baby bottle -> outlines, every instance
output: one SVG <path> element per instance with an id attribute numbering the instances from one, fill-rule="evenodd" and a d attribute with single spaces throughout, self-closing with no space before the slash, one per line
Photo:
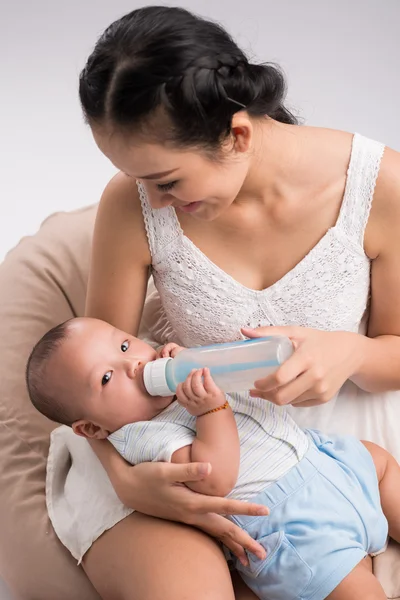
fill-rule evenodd
<path id="1" fill-rule="evenodd" d="M 272 373 L 293 354 L 293 343 L 285 336 L 273 336 L 239 341 L 185 349 L 174 358 L 163 358 L 150 362 L 145 365 L 143 377 L 145 386 L 149 394 L 156 396 L 168 396 L 175 393 L 178 384 L 184 382 L 187 377 L 193 369 L 209 368 L 211 376 L 218 387 L 225 392 L 235 392 L 248 390 L 254 388 L 254 382 Z"/>

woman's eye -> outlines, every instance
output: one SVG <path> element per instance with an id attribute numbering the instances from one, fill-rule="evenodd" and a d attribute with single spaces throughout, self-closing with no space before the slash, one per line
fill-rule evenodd
<path id="1" fill-rule="evenodd" d="M 122 352 L 126 352 L 129 348 L 129 343 L 128 341 L 124 341 L 121 345 L 121 350 Z"/>
<path id="2" fill-rule="evenodd" d="M 172 181 L 174 182 L 171 182 L 163 184 L 157 184 L 157 189 L 158 187 L 159 191 L 166 192 L 171 191 L 177 183 L 177 181 Z"/>
<path id="3" fill-rule="evenodd" d="M 109 371 L 103 375 L 101 383 L 103 387 L 104 386 L 111 380 L 112 376 L 112 371 Z"/>

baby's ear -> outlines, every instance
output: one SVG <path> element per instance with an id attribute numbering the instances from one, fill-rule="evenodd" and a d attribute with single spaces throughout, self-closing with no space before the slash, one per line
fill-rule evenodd
<path id="1" fill-rule="evenodd" d="M 73 423 L 72 426 L 74 433 L 80 436 L 91 439 L 105 439 L 109 436 L 110 432 L 95 424 L 90 421 L 82 419 Z"/>

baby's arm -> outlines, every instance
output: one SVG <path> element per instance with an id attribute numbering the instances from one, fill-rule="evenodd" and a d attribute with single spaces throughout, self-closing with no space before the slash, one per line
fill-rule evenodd
<path id="1" fill-rule="evenodd" d="M 196 423 L 197 435 L 191 446 L 186 446 L 174 452 L 171 460 L 176 463 L 199 462 L 209 462 L 212 467 L 211 473 L 205 480 L 186 484 L 190 489 L 200 493 L 218 496 L 226 496 L 231 492 L 237 480 L 239 470 L 240 450 L 238 431 L 233 413 L 229 405 L 222 409 L 206 414 L 210 410 L 224 406 L 226 402 L 225 394 L 215 385 L 208 369 L 201 369 L 191 373 L 185 382 L 179 385 L 176 394 L 179 403 L 187 409 L 189 413 L 196 417 Z"/>

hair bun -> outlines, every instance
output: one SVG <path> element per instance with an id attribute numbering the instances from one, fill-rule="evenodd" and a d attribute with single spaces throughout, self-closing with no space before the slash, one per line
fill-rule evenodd
<path id="1" fill-rule="evenodd" d="M 80 77 L 80 99 L 87 121 L 93 124 L 107 122 L 118 128 L 154 134 L 158 141 L 172 141 L 178 145 L 217 147 L 230 131 L 233 114 L 244 106 L 252 117 L 268 116 L 286 123 L 295 123 L 296 119 L 284 108 L 285 81 L 281 71 L 274 65 L 255 65 L 249 63 L 246 56 L 222 27 L 216 23 L 200 18 L 181 8 L 148 6 L 131 12 L 109 26 L 99 40 Z"/>

